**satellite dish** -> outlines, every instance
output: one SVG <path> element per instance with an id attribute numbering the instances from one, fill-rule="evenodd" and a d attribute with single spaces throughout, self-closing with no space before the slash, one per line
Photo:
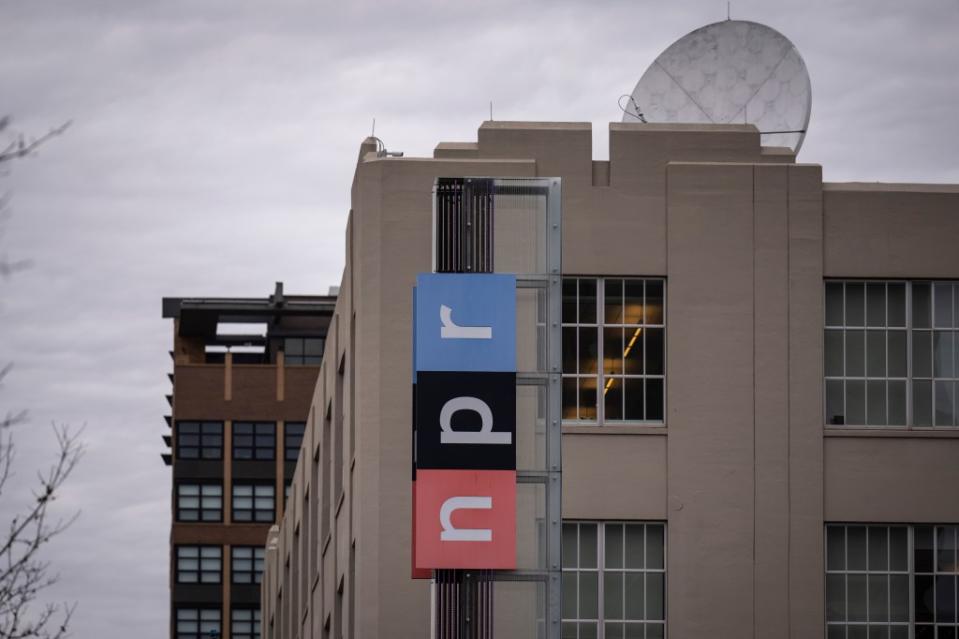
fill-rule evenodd
<path id="1" fill-rule="evenodd" d="M 804 139 L 811 111 L 811 84 L 805 63 L 795 46 L 784 36 L 770 27 L 750 21 L 727 20 L 705 26 L 686 35 L 667 48 L 644 73 L 626 103 L 621 105 L 624 111 L 623 122 L 696 123 L 746 123 L 755 125 L 761 131 L 762 145 L 788 147 L 798 153 Z"/>

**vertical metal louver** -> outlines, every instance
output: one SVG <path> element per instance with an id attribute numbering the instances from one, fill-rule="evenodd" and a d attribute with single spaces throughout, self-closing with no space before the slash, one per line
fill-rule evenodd
<path id="1" fill-rule="evenodd" d="M 442 273 L 487 273 L 493 271 L 493 223 L 494 213 L 493 178 L 438 178 L 436 188 L 434 219 L 435 258 L 434 271 Z"/>
<path id="2" fill-rule="evenodd" d="M 492 573 L 488 571 L 439 570 L 435 572 L 436 594 L 436 639 L 490 639 L 493 635 L 492 627 L 493 618 Z"/>

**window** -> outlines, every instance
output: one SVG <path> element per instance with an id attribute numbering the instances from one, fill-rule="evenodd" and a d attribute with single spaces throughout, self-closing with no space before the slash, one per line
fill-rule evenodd
<path id="1" fill-rule="evenodd" d="M 219 608 L 177 608 L 176 613 L 176 639 L 207 639 L 220 636 L 221 628 L 221 613 Z"/>
<path id="2" fill-rule="evenodd" d="M 953 427 L 957 425 L 956 397 L 959 384 L 959 285 L 951 282 L 853 281 L 830 281 L 825 284 L 825 316 L 824 355 L 826 423 L 830 425 L 872 426 Z"/>
<path id="3" fill-rule="evenodd" d="M 192 583 L 217 584 L 221 583 L 222 551 L 221 546 L 176 546 L 176 577 L 177 583 Z"/>
<path id="4" fill-rule="evenodd" d="M 275 486 L 271 483 L 233 483 L 232 516 L 234 522 L 254 522 L 271 523 L 275 521 Z"/>
<path id="5" fill-rule="evenodd" d="M 664 280 L 627 278 L 565 278 L 563 282 L 562 338 L 563 342 L 563 420 L 591 423 L 663 423 L 665 370 Z"/>
<path id="6" fill-rule="evenodd" d="M 567 639 L 623 638 L 660 639 L 665 637 L 665 525 L 624 522 L 565 522 L 563 526 L 562 559 L 562 638 Z"/>
<path id="7" fill-rule="evenodd" d="M 233 439 L 233 460 L 274 460 L 276 446 L 275 423 L 271 422 L 234 422 L 232 429 Z"/>
<path id="8" fill-rule="evenodd" d="M 321 364 L 325 341 L 323 338 L 285 338 L 284 343 L 284 360 L 287 365 L 303 365 L 318 366 Z"/>
<path id="9" fill-rule="evenodd" d="M 177 459 L 191 459 L 218 460 L 222 459 L 223 435 L 223 422 L 178 421 L 176 425 L 176 453 Z"/>
<path id="10" fill-rule="evenodd" d="M 300 447 L 304 436 L 305 426 L 305 422 L 286 422 L 284 428 L 285 460 L 290 461 L 297 461 Z"/>
<path id="11" fill-rule="evenodd" d="M 190 522 L 218 522 L 222 520 L 222 494 L 223 490 L 221 484 L 206 484 L 184 483 L 177 485 L 177 511 L 176 515 L 177 521 Z"/>
<path id="12" fill-rule="evenodd" d="M 238 584 L 259 584 L 261 581 L 264 563 L 265 548 L 257 546 L 233 546 L 232 551 L 232 582 Z"/>
<path id="13" fill-rule="evenodd" d="M 233 608 L 231 612 L 231 635 L 232 639 L 259 639 L 260 635 L 260 626 L 261 614 L 259 608 Z"/>
<path id="14" fill-rule="evenodd" d="M 827 525 L 826 530 L 826 605 L 827 639 L 869 637 L 931 639 L 957 636 L 956 603 L 957 557 L 957 526 L 853 525 Z"/>

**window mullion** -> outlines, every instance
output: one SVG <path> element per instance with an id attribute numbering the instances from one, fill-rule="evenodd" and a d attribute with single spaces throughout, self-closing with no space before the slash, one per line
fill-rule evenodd
<path id="1" fill-rule="evenodd" d="M 596 522 L 597 536 L 597 588 L 598 592 L 597 615 L 597 639 L 605 639 L 605 606 L 604 575 L 603 571 L 605 563 L 605 523 Z"/>
<path id="2" fill-rule="evenodd" d="M 907 350 L 907 368 L 906 391 L 906 427 L 911 429 L 914 425 L 913 412 L 913 360 L 912 356 L 913 348 L 912 288 L 912 281 L 906 281 L 906 328 Z"/>

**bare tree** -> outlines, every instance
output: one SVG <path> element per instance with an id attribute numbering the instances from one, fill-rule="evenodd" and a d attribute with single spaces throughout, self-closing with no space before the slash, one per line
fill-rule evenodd
<path id="1" fill-rule="evenodd" d="M 14 431 L 25 422 L 27 415 L 25 409 L 0 415 L 0 533 L 0 639 L 63 639 L 76 605 L 41 603 L 37 600 L 44 591 L 57 581 L 57 575 L 40 553 L 48 543 L 72 524 L 78 513 L 68 518 L 56 518 L 50 510 L 84 451 L 77 432 L 72 432 L 68 427 L 53 425 L 57 449 L 49 466 L 39 470 L 29 496 L 11 494 L 15 456 Z M 21 135 L 13 135 L 8 143 L 0 145 L 0 172 L 12 161 L 33 153 L 39 146 L 66 129 L 67 123 L 38 138 L 28 139 Z M 12 261 L 0 254 L 0 277 L 6 277 L 25 266 L 26 261 Z M 0 368 L 0 389 L 11 370 L 11 364 Z M 4 117 L 0 119 L 0 133 L 7 135 L 11 119 Z M 2 196 L 0 200 L 0 214 L 5 212 L 9 198 Z"/>

